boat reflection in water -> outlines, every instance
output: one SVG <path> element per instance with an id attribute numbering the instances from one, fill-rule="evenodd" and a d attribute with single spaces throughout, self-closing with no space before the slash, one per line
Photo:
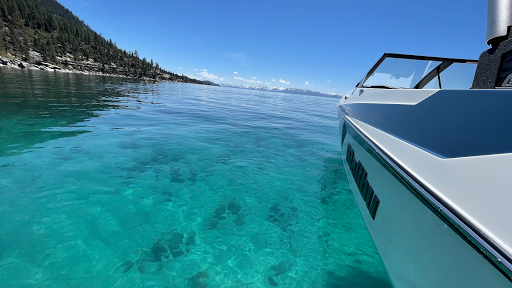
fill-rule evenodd
<path id="1" fill-rule="evenodd" d="M 493 47 L 481 54 L 479 61 L 472 60 L 389 54 L 384 54 L 358 85 L 338 103 L 338 112 L 342 152 L 346 160 L 344 164 L 352 190 L 361 213 L 395 287 L 512 287 L 512 231 L 509 222 L 512 217 L 512 120 L 512 44 L 512 1 L 491 1 L 489 5 L 488 43 Z"/>

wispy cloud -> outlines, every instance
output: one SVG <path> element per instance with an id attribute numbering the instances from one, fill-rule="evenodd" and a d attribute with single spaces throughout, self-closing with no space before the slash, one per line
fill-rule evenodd
<path id="1" fill-rule="evenodd" d="M 197 69 L 193 69 L 193 71 L 197 71 Z"/>
<path id="2" fill-rule="evenodd" d="M 183 68 L 179 67 L 175 67 L 176 69 L 180 69 L 181 70 Z"/>
<path id="3" fill-rule="evenodd" d="M 273 79 L 271 80 L 275 82 L 277 80 Z"/>
<path id="4" fill-rule="evenodd" d="M 284 84 L 288 85 L 291 83 L 284 80 L 280 79 L 279 79 L 279 82 Z"/>
<path id="5" fill-rule="evenodd" d="M 207 72 L 209 70 L 203 69 L 200 70 L 203 72 Z"/>
<path id="6" fill-rule="evenodd" d="M 327 82 L 331 82 L 331 80 L 327 80 Z"/>
<path id="7" fill-rule="evenodd" d="M 234 74 L 238 74 L 238 72 L 234 72 Z"/>
<path id="8" fill-rule="evenodd" d="M 261 84 L 263 82 L 259 81 L 252 79 L 245 79 L 241 77 L 233 77 L 233 79 L 249 83 Z"/>
<path id="9" fill-rule="evenodd" d="M 225 79 L 222 77 L 220 77 L 210 73 L 209 74 L 206 70 L 195 74 L 194 78 L 202 80 L 213 80 L 222 81 Z"/>
<path id="10" fill-rule="evenodd" d="M 229 53 L 225 55 L 232 60 L 241 64 L 246 65 L 248 64 L 250 59 L 243 53 Z"/>
<path id="11" fill-rule="evenodd" d="M 306 85 L 310 85 L 309 82 L 305 82 Z"/>
<path id="12" fill-rule="evenodd" d="M 87 6 L 91 6 L 86 2 L 80 1 L 78 0 L 77 2 L 82 3 L 80 4 Z"/>
<path id="13" fill-rule="evenodd" d="M 258 79 L 256 77 L 252 77 L 252 79 Z"/>
<path id="14" fill-rule="evenodd" d="M 267 85 L 272 85 L 269 83 L 264 83 Z"/>

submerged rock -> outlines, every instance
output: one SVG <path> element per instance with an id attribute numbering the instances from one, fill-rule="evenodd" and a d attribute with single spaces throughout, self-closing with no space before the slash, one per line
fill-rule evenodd
<path id="1" fill-rule="evenodd" d="M 298 224 L 298 210 L 295 206 L 291 205 L 287 205 L 283 208 L 279 205 L 281 204 L 277 203 L 270 207 L 268 216 L 267 220 L 271 222 L 280 228 L 284 232 L 289 232 L 293 234 L 294 232 L 290 229 L 293 224 Z"/>
<path id="2" fill-rule="evenodd" d="M 217 219 L 218 220 L 225 220 L 226 218 L 225 214 L 226 212 L 226 205 L 220 203 L 216 209 L 213 214 L 213 218 Z"/>
<path id="3" fill-rule="evenodd" d="M 124 273 L 126 273 L 131 270 L 131 269 L 134 265 L 135 263 L 131 261 L 127 261 L 117 267 L 115 270 L 116 271 L 123 267 L 124 267 L 123 272 Z"/>
<path id="4" fill-rule="evenodd" d="M 158 163 L 162 158 L 162 157 L 158 155 L 155 155 L 151 157 L 150 160 L 152 163 Z"/>
<path id="5" fill-rule="evenodd" d="M 170 161 L 175 162 L 179 162 L 184 159 L 184 155 L 182 154 L 174 154 L 170 157 Z"/>
<path id="6" fill-rule="evenodd" d="M 165 191 L 161 192 L 161 195 L 166 197 L 165 201 L 167 202 L 171 202 L 173 201 L 173 197 L 174 197 L 173 193 L 169 191 Z"/>
<path id="7" fill-rule="evenodd" d="M 192 231 L 189 236 L 188 236 L 186 241 L 185 244 L 187 246 L 189 246 L 195 244 L 195 240 L 196 232 L 194 231 Z"/>
<path id="8" fill-rule="evenodd" d="M 195 170 L 191 169 L 190 174 L 189 181 L 193 183 L 195 183 L 197 180 L 198 172 Z"/>
<path id="9" fill-rule="evenodd" d="M 136 262 L 136 264 L 140 265 L 138 267 L 138 271 L 143 274 L 148 273 L 156 273 L 162 271 L 163 267 L 163 263 L 154 258 L 153 253 L 152 253 L 146 250 L 142 250 L 140 253 L 139 258 Z"/>
<path id="10" fill-rule="evenodd" d="M 186 252 L 182 250 L 173 250 L 175 251 L 171 251 L 171 256 L 172 254 L 173 258 L 177 258 L 185 254 Z"/>
<path id="11" fill-rule="evenodd" d="M 219 223 L 219 221 L 218 220 L 214 218 L 210 218 L 209 220 L 208 218 L 206 229 L 209 230 L 215 230 L 217 227 Z"/>
<path id="12" fill-rule="evenodd" d="M 207 220 L 206 230 L 214 230 L 218 227 L 219 221 L 227 219 L 226 218 L 226 204 L 219 204 L 215 210 L 214 211 L 212 217 Z"/>
<path id="13" fill-rule="evenodd" d="M 172 169 L 171 176 L 171 182 L 176 183 L 184 183 L 185 181 L 182 177 L 182 175 L 179 168 L 174 168 L 176 169 Z"/>
<path id="14" fill-rule="evenodd" d="M 178 232 L 174 232 L 169 240 L 169 245 L 168 245 L 171 255 L 175 258 L 182 256 L 186 252 L 182 250 L 181 249 L 181 245 L 183 244 L 184 236 L 183 234 Z"/>
<path id="15" fill-rule="evenodd" d="M 287 272 L 290 268 L 294 266 L 294 262 L 287 260 L 283 260 L 269 269 L 265 275 L 267 277 L 268 283 L 272 286 L 277 288 L 278 284 L 274 279 L 274 277 L 277 277 Z"/>
<path id="16" fill-rule="evenodd" d="M 293 262 L 284 260 L 275 265 L 271 267 L 271 269 L 274 273 L 274 276 L 278 276 L 283 274 L 289 270 L 294 265 Z"/>
<path id="17" fill-rule="evenodd" d="M 272 222 L 278 221 L 278 219 L 283 217 L 284 215 L 285 214 L 281 212 L 280 204 L 278 203 L 276 203 L 269 208 L 269 213 L 267 219 L 268 220 L 269 220 Z"/>
<path id="18" fill-rule="evenodd" d="M 240 204 L 236 203 L 234 199 L 227 205 L 227 210 L 230 211 L 232 215 L 237 215 L 241 210 L 242 212 L 243 208 Z"/>
<path id="19" fill-rule="evenodd" d="M 172 197 L 174 196 L 172 192 L 168 191 L 164 191 L 160 193 L 165 196 Z"/>
<path id="20" fill-rule="evenodd" d="M 246 213 L 240 213 L 242 214 L 238 214 L 234 222 L 235 225 L 239 226 L 243 226 L 245 223 L 245 218 L 249 215 Z"/>
<path id="21" fill-rule="evenodd" d="M 159 242 L 158 241 L 154 243 L 151 249 L 151 253 L 153 254 L 153 258 L 159 262 L 162 262 L 162 257 L 166 259 L 170 258 L 169 257 L 169 253 L 167 249 Z"/>
<path id="22" fill-rule="evenodd" d="M 278 283 L 276 282 L 275 281 L 272 277 L 268 277 L 268 281 L 271 286 L 276 287 L 278 286 Z"/>
<path id="23" fill-rule="evenodd" d="M 200 280 L 204 278 L 209 278 L 206 272 L 199 272 L 193 276 L 189 278 L 188 282 L 187 282 L 191 288 L 204 288 L 208 287 L 208 285 L 202 281 Z"/>

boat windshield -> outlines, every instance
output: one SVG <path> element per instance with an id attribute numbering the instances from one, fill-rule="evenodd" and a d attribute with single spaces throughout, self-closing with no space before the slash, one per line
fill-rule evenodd
<path id="1" fill-rule="evenodd" d="M 475 73 L 477 61 L 471 60 L 444 58 L 440 58 L 395 54 L 386 54 L 382 57 L 358 86 L 368 88 L 385 88 L 390 89 L 403 88 L 430 89 L 467 89 L 471 87 L 472 81 Z"/>

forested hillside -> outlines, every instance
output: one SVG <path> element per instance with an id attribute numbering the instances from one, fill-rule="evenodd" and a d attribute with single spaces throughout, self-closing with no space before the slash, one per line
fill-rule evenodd
<path id="1" fill-rule="evenodd" d="M 55 0 L 0 0 L 0 56 L 17 58 L 30 63 L 48 62 L 64 69 L 72 69 L 85 72 L 89 71 L 123 75 L 133 77 L 142 77 L 166 79 L 176 81 L 198 83 L 206 83 L 167 71 L 161 68 L 159 64 L 145 58 L 140 59 L 137 51 L 129 52 L 118 48 L 112 40 L 107 40 L 93 30 L 71 12 Z"/>

